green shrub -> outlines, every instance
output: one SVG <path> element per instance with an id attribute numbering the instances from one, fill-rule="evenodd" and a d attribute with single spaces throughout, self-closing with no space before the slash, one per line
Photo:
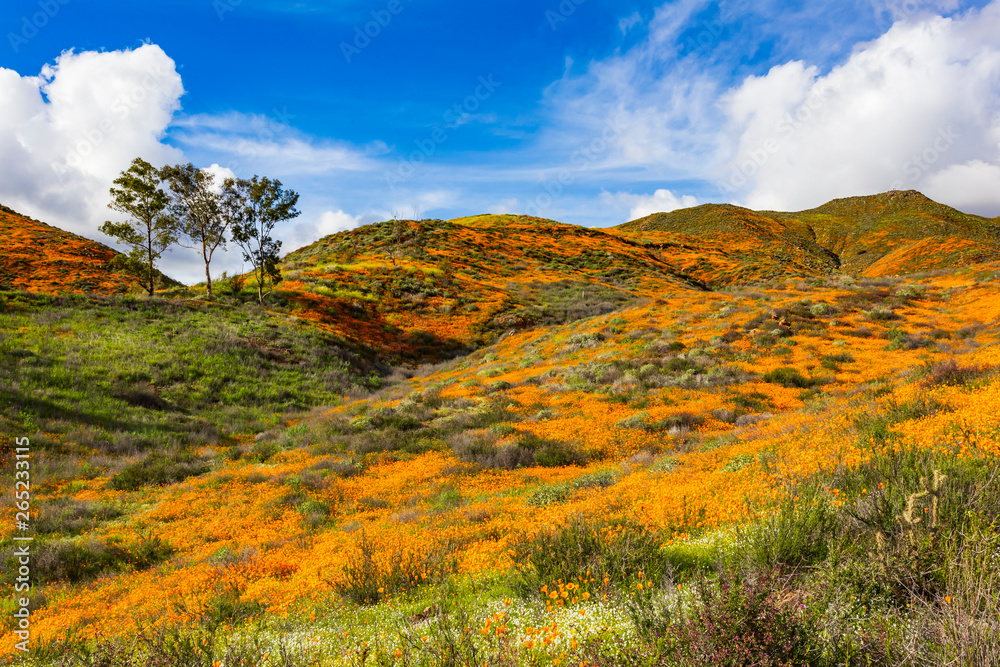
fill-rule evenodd
<path id="1" fill-rule="evenodd" d="M 630 604 L 637 629 L 641 635 L 664 648 L 663 664 L 683 666 L 722 665 L 736 667 L 779 667 L 817 665 L 823 648 L 818 620 L 807 610 L 782 605 L 775 594 L 783 588 L 780 573 L 766 571 L 746 580 L 732 572 L 724 571 L 717 581 L 700 580 L 696 587 L 697 604 L 689 610 L 671 602 L 660 603 L 659 609 L 634 601 Z"/>
<path id="2" fill-rule="evenodd" d="M 333 583 L 336 592 L 356 604 L 363 605 L 374 604 L 398 594 L 403 590 L 428 585 L 440 584 L 457 571 L 458 565 L 454 546 L 449 543 L 437 544 L 423 551 L 393 549 L 391 558 L 385 566 L 380 566 L 377 561 L 384 560 L 378 557 L 379 548 L 362 532 L 352 557 L 344 568 L 340 578 Z"/>
<path id="3" fill-rule="evenodd" d="M 722 468 L 722 472 L 737 472 L 747 467 L 755 461 L 755 457 L 749 454 L 743 453 L 735 456 Z"/>
<path id="4" fill-rule="evenodd" d="M 776 566 L 811 566 L 823 560 L 828 554 L 831 540 L 836 535 L 840 525 L 836 514 L 830 506 L 830 500 L 810 485 L 797 490 L 798 499 L 790 498 L 781 503 L 776 512 L 740 530 L 741 537 L 747 546 L 745 555 L 753 564 L 766 569 Z"/>
<path id="5" fill-rule="evenodd" d="M 133 491 L 145 486 L 162 485 L 179 482 L 189 477 L 203 474 L 211 468 L 209 462 L 189 451 L 183 451 L 171 454 L 153 452 L 141 461 L 129 465 L 111 477 L 109 484 L 114 490 Z"/>
<path id="6" fill-rule="evenodd" d="M 615 526 L 613 532 L 609 530 L 612 526 L 601 520 L 575 517 L 564 524 L 541 532 L 534 536 L 517 542 L 513 547 L 515 568 L 512 574 L 512 586 L 524 597 L 539 596 L 542 585 L 551 585 L 558 580 L 567 581 L 588 577 L 599 582 L 606 576 L 610 584 L 623 590 L 634 588 L 639 571 L 649 581 L 659 582 L 669 571 L 670 565 L 660 546 L 663 540 L 661 536 L 638 525 L 628 523 Z"/>
<path id="7" fill-rule="evenodd" d="M 68 539 L 40 543 L 34 547 L 31 572 L 33 583 L 42 584 L 59 581 L 73 583 L 90 580 L 104 573 L 146 569 L 164 560 L 175 552 L 172 546 L 158 538 L 142 538 L 136 541 L 127 543 L 116 540 L 90 540 Z M 7 571 L 13 573 L 18 570 L 15 566 Z"/>
<path id="8" fill-rule="evenodd" d="M 663 419 L 647 424 L 647 429 L 654 432 L 659 431 L 682 430 L 687 430 L 704 423 L 704 417 L 685 411 L 666 417 Z"/>
<path id="9" fill-rule="evenodd" d="M 618 482 L 618 476 L 613 470 L 605 469 L 586 474 L 573 480 L 571 483 L 573 487 L 577 489 L 586 488 L 606 488 L 612 486 Z"/>
<path id="10" fill-rule="evenodd" d="M 517 432 L 516 426 L 515 428 L 511 423 L 501 422 L 490 426 L 490 430 L 495 434 L 499 436 L 505 436 L 513 434 Z"/>
<path id="11" fill-rule="evenodd" d="M 263 440 L 255 443 L 252 448 L 250 455 L 252 459 L 260 463 L 265 463 L 281 451 L 281 447 L 275 442 L 267 440 Z"/>
<path id="12" fill-rule="evenodd" d="M 894 312 L 891 307 L 881 306 L 876 306 L 867 311 L 864 311 L 864 315 L 869 319 L 875 321 L 885 321 L 901 319 L 901 316 Z"/>
<path id="13" fill-rule="evenodd" d="M 845 363 L 853 363 L 855 360 L 853 356 L 847 353 L 836 353 L 838 354 L 824 355 L 820 357 L 820 365 L 824 368 L 835 371 L 840 370 L 841 365 Z"/>
<path id="14" fill-rule="evenodd" d="M 620 428 L 645 429 L 648 425 L 649 414 L 643 410 L 632 415 L 617 422 L 615 427 Z"/>
<path id="15" fill-rule="evenodd" d="M 559 441 L 540 439 L 536 442 L 532 442 L 531 446 L 535 449 L 534 456 L 534 462 L 538 465 L 544 467 L 559 467 L 585 463 L 585 458 L 565 443 Z M 527 446 L 522 442 L 522 447 Z"/>
<path id="16" fill-rule="evenodd" d="M 542 507 L 567 501 L 570 494 L 570 486 L 563 484 L 552 484 L 543 486 L 533 491 L 526 496 L 526 504 L 531 507 Z"/>
<path id="17" fill-rule="evenodd" d="M 37 533 L 42 534 L 47 533 L 67 536 L 78 535 L 97 523 L 117 518 L 125 513 L 113 505 L 91 501 L 80 501 L 62 497 L 46 501 L 40 507 L 35 517 L 33 527 Z"/>
<path id="18" fill-rule="evenodd" d="M 953 358 L 933 365 L 926 369 L 923 384 L 929 387 L 946 385 L 951 386 L 964 386 L 989 376 L 996 370 L 992 367 L 970 366 L 966 367 L 960 366 Z"/>
<path id="19" fill-rule="evenodd" d="M 786 387 L 808 388 L 818 384 L 817 380 L 806 378 L 796 369 L 787 367 L 781 367 L 772 370 L 764 374 L 763 381 L 768 383 L 779 384 Z"/>

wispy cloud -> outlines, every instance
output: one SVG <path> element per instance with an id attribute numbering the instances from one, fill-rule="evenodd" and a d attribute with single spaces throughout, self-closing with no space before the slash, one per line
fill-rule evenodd
<path id="1" fill-rule="evenodd" d="M 247 114 L 235 112 L 212 115 L 202 114 L 178 118 L 173 122 L 170 133 L 171 140 L 183 148 L 217 155 L 216 160 L 237 172 L 265 168 L 287 174 L 317 174 L 344 171 L 368 171 L 377 168 L 373 158 L 390 152 L 385 142 L 374 142 L 364 146 L 355 146 L 346 142 L 320 139 L 303 134 L 290 125 L 293 120 L 282 110 L 275 109 L 271 115 Z"/>

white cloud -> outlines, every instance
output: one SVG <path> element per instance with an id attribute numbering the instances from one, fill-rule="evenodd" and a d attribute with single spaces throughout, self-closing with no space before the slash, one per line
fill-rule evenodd
<path id="1" fill-rule="evenodd" d="M 36 76 L 22 76 L 12 70 L 0 68 L 0 156 L 0 201 L 28 214 L 74 232 L 97 238 L 96 226 L 115 214 L 106 208 L 111 182 L 137 155 L 157 165 L 180 160 L 180 152 L 160 142 L 184 91 L 173 61 L 157 46 L 147 44 L 133 50 L 102 52 L 65 52 Z"/>
<path id="2" fill-rule="evenodd" d="M 225 167 L 241 175 L 248 176 L 255 172 L 278 173 L 283 178 L 293 175 L 311 175 L 341 172 L 354 172 L 370 170 L 377 166 L 373 158 L 388 153 L 388 147 L 382 142 L 375 142 L 360 148 L 344 142 L 317 139 L 302 133 L 288 123 L 293 117 L 285 111 L 275 109 L 270 116 L 233 112 L 214 115 L 199 114 L 177 119 L 172 125 L 171 138 L 191 153 L 211 155 Z"/>
<path id="3" fill-rule="evenodd" d="M 352 229 L 360 225 L 360 216 L 353 216 L 348 214 L 341 210 L 335 211 L 325 211 L 320 217 L 316 224 L 317 238 L 321 238 L 331 234 Z"/>
<path id="4" fill-rule="evenodd" d="M 226 167 L 222 167 L 216 163 L 214 163 L 208 167 L 202 168 L 201 171 L 212 175 L 213 179 L 212 183 L 216 192 L 221 192 L 223 186 L 226 180 L 231 179 L 237 179 L 233 171 Z"/>
<path id="5" fill-rule="evenodd" d="M 359 148 L 344 142 L 317 139 L 300 133 L 289 124 L 294 117 L 278 109 L 270 116 L 233 113 L 177 117 L 184 88 L 174 63 L 158 45 L 147 44 L 133 50 L 102 52 L 65 52 L 33 77 L 0 67 L 0 185 L 0 203 L 65 229 L 113 246 L 115 242 L 98 231 L 100 223 L 120 216 L 106 207 L 112 182 L 138 155 L 156 166 L 178 163 L 212 164 L 204 170 L 214 174 L 218 185 L 226 178 L 258 173 L 287 180 L 286 187 L 311 191 L 303 200 L 303 213 L 315 223 L 283 226 L 275 231 L 288 250 L 313 242 L 323 235 L 358 225 L 360 220 L 328 202 L 326 177 L 352 173 L 368 179 L 388 147 L 380 141 Z M 161 261 L 160 269 L 185 282 L 203 281 L 203 267 L 197 253 L 174 247 Z M 216 256 L 212 273 L 241 267 L 241 252 L 230 243 L 230 252 Z M 164 143 L 168 134 L 179 148 Z"/>
<path id="6" fill-rule="evenodd" d="M 328 235 L 352 229 L 363 224 L 362 216 L 353 216 L 339 209 L 335 210 L 326 210 L 321 213 L 310 222 L 299 222 L 289 231 L 281 235 L 283 242 L 282 254 L 310 244 Z"/>
<path id="7" fill-rule="evenodd" d="M 980 160 L 973 160 L 963 164 L 953 164 L 929 176 L 923 192 L 933 199 L 947 203 L 963 211 L 993 217 L 1000 215 L 1000 165 L 987 163 Z"/>
<path id="8" fill-rule="evenodd" d="M 648 39 L 628 50 L 591 63 L 582 75 L 565 75 L 545 92 L 551 115 L 545 137 L 550 156 L 570 155 L 612 123 L 617 129 L 610 147 L 586 162 L 589 183 L 668 182 L 698 183 L 695 194 L 760 208 L 797 209 L 812 207 L 836 197 L 881 192 L 892 188 L 919 189 L 955 206 L 965 203 L 1000 212 L 1000 183 L 988 186 L 1000 163 L 1000 11 L 1000 0 L 978 9 L 956 14 L 957 0 L 872 0 L 873 9 L 897 20 L 876 40 L 859 44 L 834 68 L 796 58 L 784 61 L 764 74 L 729 83 L 732 62 L 715 58 L 721 42 L 709 40 L 700 51 L 679 44 L 706 4 L 697 0 L 685 0 L 661 6 L 648 26 Z"/>
<path id="9" fill-rule="evenodd" d="M 745 193 L 747 205 L 756 208 L 797 209 L 811 207 L 836 197 L 900 189 L 932 190 L 943 203 L 956 204 L 973 201 L 1000 209 L 1000 182 L 994 181 L 992 196 L 981 185 L 974 196 L 960 177 L 967 176 L 984 185 L 994 173 L 1000 156 L 995 138 L 1000 127 L 1000 45 L 995 36 L 1000 33 L 1000 1 L 985 8 L 955 18 L 932 17 L 897 23 L 880 38 L 857 49 L 847 61 L 821 77 L 816 69 L 796 62 L 773 68 L 765 77 L 751 77 L 722 101 L 738 138 L 738 150 L 719 176 L 729 192 Z"/>
<path id="10" fill-rule="evenodd" d="M 620 31 L 623 35 L 641 22 L 641 17 L 638 11 L 637 11 L 627 17 L 621 18 L 618 23 Z"/>
<path id="11" fill-rule="evenodd" d="M 666 189 L 658 189 L 651 195 L 644 195 L 622 192 L 618 192 L 613 195 L 609 193 L 603 193 L 602 198 L 606 203 L 629 207 L 628 221 L 635 220 L 655 213 L 668 212 L 683 208 L 688 208 L 698 205 L 697 199 L 689 195 L 678 196 Z"/>

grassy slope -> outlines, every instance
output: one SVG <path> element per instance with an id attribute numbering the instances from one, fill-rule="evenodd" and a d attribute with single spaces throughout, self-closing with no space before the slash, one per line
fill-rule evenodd
<path id="1" fill-rule="evenodd" d="M 278 415 L 338 402 L 343 394 L 363 386 L 378 386 L 380 368 L 340 340 L 289 319 L 264 312 L 215 305 L 122 297 L 74 296 L 52 297 L 0 292 L 0 433 L 30 436 L 40 456 L 33 482 L 41 488 L 55 486 L 85 474 L 114 474 L 125 464 L 150 452 L 171 453 L 231 442 L 233 435 L 261 431 L 278 423 Z"/>
<path id="2" fill-rule="evenodd" d="M 893 519 L 934 467 L 947 466 L 956 486 L 945 514 L 963 534 L 981 531 L 989 560 L 995 496 L 961 490 L 987 480 L 999 433 L 997 268 L 981 267 L 908 281 L 833 279 L 801 291 L 776 286 L 706 294 L 634 239 L 542 221 L 483 216 L 459 221 L 412 223 L 394 264 L 385 253 L 389 227 L 374 226 L 330 237 L 285 259 L 288 279 L 274 306 L 288 314 L 180 303 L 4 297 L 5 433 L 26 433 L 44 448 L 36 473 L 39 532 L 35 627 L 43 640 L 152 622 L 178 624 L 197 620 L 187 633 L 214 633 L 255 658 L 291 650 L 293 664 L 358 664 L 367 644 L 419 664 L 441 664 L 448 645 L 517 663 L 600 658 L 601 645 L 651 650 L 643 628 L 673 634 L 656 601 L 677 602 L 675 582 L 695 586 L 699 571 L 762 571 L 776 564 L 809 565 L 763 593 L 772 606 L 790 592 L 807 598 L 811 632 L 831 638 L 850 625 L 852 646 L 903 646 L 919 623 L 935 628 L 953 600 L 973 594 L 947 567 L 919 596 L 920 617 L 907 612 L 909 578 L 875 590 L 863 586 L 886 575 L 865 568 L 873 541 L 869 497 L 878 489 L 887 572 L 905 574 L 923 558 L 960 548 L 939 530 L 928 550 L 910 553 L 908 535 Z M 331 402 L 374 368 L 358 341 L 373 322 L 427 344 L 442 340 L 475 345 L 503 332 L 493 345 L 363 399 L 279 422 L 275 413 Z M 731 528 L 797 494 L 813 499 L 834 518 L 796 524 L 791 545 L 776 547 L 767 527 L 736 540 Z M 596 288 L 636 301 L 617 312 L 586 311 Z M 747 275 L 763 275 L 752 254 L 740 259 L 721 243 L 703 266 L 748 262 Z M 162 444 L 193 456 L 141 466 L 141 449 Z M 968 598 L 959 610 L 988 632 L 988 607 Z M 459 608 L 435 621 L 425 608 L 443 595 Z M 556 605 L 540 587 L 564 589 L 571 577 L 577 583 Z M 161 470 L 189 480 L 163 486 L 148 484 Z M 805 261 L 786 275 L 830 272 Z M 987 517 L 977 529 L 963 522 L 969 508 Z M 794 222 L 806 257 L 818 253 Z M 348 320 L 331 305 L 353 300 Z M 333 344 L 343 350 L 336 356 L 310 356 Z M 896 450 L 925 452 L 900 464 Z M 97 435 L 87 423 L 115 418 Z M 639 605 L 633 591 L 652 582 Z M 807 624 L 798 612 L 783 625 Z M 792 517 L 816 512 L 792 505 Z"/>

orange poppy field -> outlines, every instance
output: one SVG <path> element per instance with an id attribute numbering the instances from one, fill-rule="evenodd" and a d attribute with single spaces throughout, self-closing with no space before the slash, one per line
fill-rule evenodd
<path id="1" fill-rule="evenodd" d="M 1000 642 L 1000 478 L 1000 235 L 998 221 L 962 214 L 911 191 L 833 201 L 813 211 L 780 214 L 707 204 L 599 230 L 513 215 L 380 223 L 325 237 L 282 258 L 282 281 L 260 307 L 238 281 L 221 280 L 211 301 L 202 286 L 165 285 L 154 298 L 137 297 L 135 281 L 105 268 L 114 251 L 70 234 L 0 212 L 11 245 L 0 252 L 3 369 L 0 379 L 4 488 L 14 489 L 15 438 L 31 442 L 31 592 L 16 593 L 14 493 L 4 491 L 1 649 L 5 660 L 24 665 L 799 665 L 996 664 Z M 17 598 L 30 597 L 31 652 L 17 651 Z"/>

